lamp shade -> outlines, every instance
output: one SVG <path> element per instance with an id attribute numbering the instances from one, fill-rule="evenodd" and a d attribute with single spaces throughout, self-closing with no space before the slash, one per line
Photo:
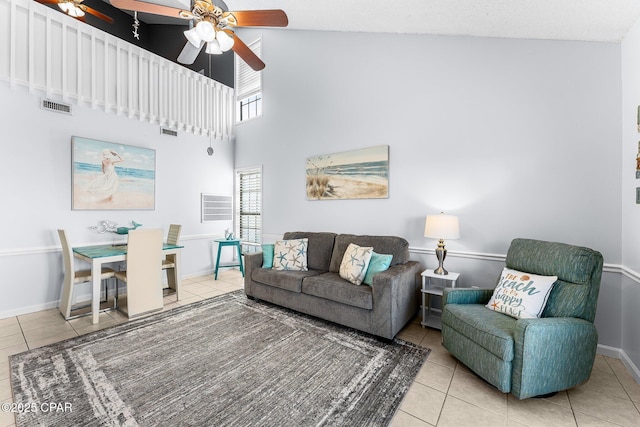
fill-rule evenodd
<path id="1" fill-rule="evenodd" d="M 453 215 L 446 215 L 442 213 L 438 215 L 428 215 L 426 219 L 424 236 L 428 238 L 441 239 L 456 239 L 460 238 L 459 224 L 458 217 Z"/>
<path id="2" fill-rule="evenodd" d="M 202 43 L 202 39 L 198 33 L 195 27 L 194 27 L 189 30 L 183 32 L 185 36 L 191 44 L 195 47 L 200 48 Z"/>

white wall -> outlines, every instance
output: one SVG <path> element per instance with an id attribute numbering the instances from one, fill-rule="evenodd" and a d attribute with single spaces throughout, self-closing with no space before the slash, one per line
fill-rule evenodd
<path id="1" fill-rule="evenodd" d="M 72 117 L 39 109 L 40 93 L 30 93 L 22 87 L 11 88 L 6 82 L 0 82 L 0 122 L 2 126 L 2 156 L 0 196 L 2 205 L 0 217 L 3 230 L 0 242 L 0 268 L 4 276 L 1 286 L 0 318 L 57 306 L 63 275 L 62 263 L 56 229 L 65 227 L 73 245 L 112 241 L 112 236 L 96 234 L 88 228 L 105 219 L 113 220 L 122 226 L 128 226 L 133 219 L 147 228 L 163 228 L 166 232 L 170 223 L 182 224 L 183 262 L 183 277 L 209 273 L 212 269 L 212 239 L 223 235 L 230 222 L 201 224 L 200 219 L 200 192 L 232 195 L 233 183 L 233 146 L 229 141 L 213 141 L 215 156 L 209 157 L 206 152 L 210 142 L 208 138 L 180 132 L 178 137 L 160 136 L 159 126 L 76 105 Z M 156 209 L 144 211 L 71 211 L 71 138 L 75 135 L 94 139 L 156 149 Z"/>
<path id="2" fill-rule="evenodd" d="M 519 236 L 588 246 L 602 252 L 608 266 L 621 264 L 621 200 L 620 179 L 621 56 L 619 44 L 407 35 L 264 30 L 242 30 L 241 37 L 248 42 L 263 35 L 263 56 L 267 66 L 263 74 L 264 116 L 236 127 L 236 167 L 263 164 L 264 178 L 264 233 L 275 236 L 289 230 L 302 230 L 401 235 L 410 241 L 414 258 L 433 268 L 435 241 L 423 238 L 424 215 L 444 211 L 460 217 L 462 239 L 447 242 L 449 270 L 461 272 L 462 285 L 493 286 L 511 239 Z M 382 144 L 390 145 L 390 197 L 382 200 L 307 201 L 305 194 L 305 157 L 361 148 Z M 620 274 L 604 273 L 597 322 L 602 345 L 620 348 Z"/>
<path id="3" fill-rule="evenodd" d="M 623 227 L 622 240 L 622 264 L 627 268 L 622 283 L 621 295 L 622 307 L 620 311 L 622 326 L 621 324 L 622 346 L 627 356 L 636 366 L 640 367 L 640 312 L 640 238 L 640 205 L 635 201 L 636 188 L 640 187 L 640 179 L 635 178 L 636 157 L 639 153 L 640 132 L 638 131 L 637 110 L 640 103 L 640 22 L 636 22 L 622 44 L 622 82 L 623 86 L 622 119 L 622 155 L 621 159 L 622 185 L 622 223 Z"/>

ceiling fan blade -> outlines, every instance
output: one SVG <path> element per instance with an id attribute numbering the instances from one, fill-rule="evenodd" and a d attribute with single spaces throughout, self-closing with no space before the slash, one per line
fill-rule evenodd
<path id="1" fill-rule="evenodd" d="M 39 3 L 44 4 L 56 4 L 60 2 L 57 0 L 35 0 Z"/>
<path id="2" fill-rule="evenodd" d="M 232 48 L 236 54 L 242 58 L 250 67 L 256 71 L 259 71 L 265 68 L 265 63 L 243 42 L 238 36 L 233 34 L 234 43 Z"/>
<path id="3" fill-rule="evenodd" d="M 196 59 L 199 54 L 201 49 L 205 42 L 201 42 L 200 47 L 196 47 L 190 42 L 188 40 L 183 49 L 177 59 L 178 63 L 189 65 L 194 63 Z"/>
<path id="4" fill-rule="evenodd" d="M 284 10 L 266 10 L 244 11 L 237 11 L 231 12 L 235 17 L 237 22 L 237 26 L 245 27 L 256 26 L 285 27 L 288 25 L 288 18 Z"/>
<path id="5" fill-rule="evenodd" d="M 94 9 L 83 4 L 81 4 L 80 7 L 81 9 L 90 14 L 110 24 L 114 24 L 114 20 L 110 17 Z"/>
<path id="6" fill-rule="evenodd" d="M 111 5 L 117 8 L 122 9 L 165 16 L 177 18 L 181 18 L 182 20 L 181 12 L 185 12 L 189 13 L 191 12 L 179 9 L 161 5 L 154 4 L 136 0 L 110 0 Z"/>

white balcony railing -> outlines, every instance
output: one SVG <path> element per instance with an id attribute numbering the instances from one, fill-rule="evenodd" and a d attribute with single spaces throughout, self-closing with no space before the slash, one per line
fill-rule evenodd
<path id="1" fill-rule="evenodd" d="M 0 0 L 0 79 L 9 81 L 11 85 L 25 85 L 33 92 L 41 92 L 43 96 L 114 113 L 176 129 L 221 139 L 230 138 L 233 127 L 233 89 L 206 77 L 31 0 Z"/>

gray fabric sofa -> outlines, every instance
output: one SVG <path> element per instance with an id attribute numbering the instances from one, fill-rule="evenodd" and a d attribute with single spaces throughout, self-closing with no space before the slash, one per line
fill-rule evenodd
<path id="1" fill-rule="evenodd" d="M 408 242 L 403 238 L 392 236 L 372 236 L 330 233 L 326 232 L 289 232 L 284 234 L 283 239 L 295 239 L 308 238 L 308 250 L 307 255 L 308 271 L 285 271 L 262 268 L 263 252 L 245 253 L 245 292 L 248 297 L 272 303 L 369 333 L 387 339 L 392 339 L 417 312 L 419 305 L 419 279 L 420 263 L 409 260 Z M 362 246 L 372 246 L 377 253 L 393 255 L 390 268 L 374 276 L 372 287 L 364 284 L 357 286 L 341 278 L 339 274 L 340 263 L 350 242 Z"/>

